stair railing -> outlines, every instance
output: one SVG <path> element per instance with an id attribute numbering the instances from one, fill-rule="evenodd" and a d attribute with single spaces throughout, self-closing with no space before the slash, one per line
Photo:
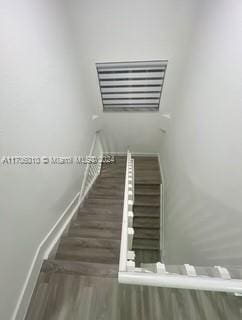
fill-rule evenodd
<path id="1" fill-rule="evenodd" d="M 97 177 L 100 173 L 102 164 L 103 155 L 103 151 L 100 138 L 100 131 L 97 131 L 94 136 L 90 151 L 88 156 L 83 159 L 83 160 L 86 164 L 86 166 L 82 183 L 80 194 L 80 200 L 84 198 L 86 196 Z"/>
<path id="2" fill-rule="evenodd" d="M 122 229 L 119 266 L 118 278 L 120 283 L 139 285 L 144 285 L 160 287 L 187 289 L 233 293 L 238 296 L 242 296 L 242 268 L 240 269 L 241 273 L 241 280 L 238 276 L 238 269 L 234 273 L 231 268 L 227 268 L 218 266 L 210 267 L 195 267 L 186 263 L 182 266 L 172 266 L 176 268 L 183 267 L 183 273 L 175 272 L 171 272 L 168 265 L 167 267 L 164 263 L 158 262 L 153 264 L 141 265 L 141 267 L 135 267 L 135 254 L 132 248 L 134 234 L 133 223 L 134 187 L 135 183 L 134 170 L 134 159 L 132 159 L 131 152 L 128 150 L 126 165 L 125 186 L 123 212 Z M 200 268 L 203 270 L 210 269 L 207 276 L 196 271 Z"/>
<path id="3" fill-rule="evenodd" d="M 132 159 L 130 150 L 127 153 L 126 169 L 125 180 L 124 202 L 123 209 L 122 232 L 121 239 L 120 258 L 119 263 L 119 272 L 125 272 L 135 270 L 135 261 L 134 263 L 135 255 L 132 250 L 133 240 L 134 235 L 133 222 L 133 215 L 134 193 L 134 159 Z"/>
<path id="4" fill-rule="evenodd" d="M 185 274 L 176 273 L 167 271 L 167 266 L 164 264 L 159 262 L 153 265 L 153 271 L 144 266 L 140 268 L 136 268 L 131 272 L 125 272 L 119 273 L 119 282 L 122 283 L 137 285 L 144 285 L 169 288 L 190 289 L 208 291 L 232 293 L 237 296 L 242 296 L 242 279 L 234 278 L 231 274 L 232 271 L 228 268 L 217 266 L 209 267 L 211 273 L 217 273 L 215 276 L 198 274 L 196 270 L 198 268 L 188 264 L 184 265 Z M 200 267 L 200 269 L 206 270 L 207 267 Z M 238 275 L 238 270 L 234 273 Z"/>

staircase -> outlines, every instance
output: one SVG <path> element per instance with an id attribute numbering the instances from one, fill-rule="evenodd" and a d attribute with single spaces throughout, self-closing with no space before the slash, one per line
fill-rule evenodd
<path id="1" fill-rule="evenodd" d="M 43 271 L 53 272 L 56 270 L 64 270 L 64 272 L 68 272 L 67 268 L 69 267 L 73 273 L 73 267 L 79 270 L 79 274 L 110 276 L 116 276 L 119 259 L 121 228 L 124 185 L 125 167 L 125 158 L 117 157 L 114 165 L 104 164 L 102 168 L 101 173 L 97 179 L 96 182 L 83 206 L 79 211 L 77 217 L 71 224 L 68 234 L 62 237 L 54 259 L 45 261 L 43 267 Z"/>
<path id="2" fill-rule="evenodd" d="M 126 157 L 115 157 L 115 162 L 112 164 L 103 164 L 101 172 L 83 205 L 80 209 L 75 220 L 73 220 L 66 235 L 62 236 L 56 253 L 50 258 L 44 261 L 36 287 L 32 297 L 26 320 L 49 319 L 51 312 L 51 301 L 48 301 L 53 293 L 53 285 L 55 277 L 60 276 L 64 279 L 69 276 L 80 277 L 84 276 L 88 277 L 117 278 L 119 258 L 122 221 L 122 214 L 124 191 L 124 186 Z"/>
<path id="3" fill-rule="evenodd" d="M 57 250 L 48 260 L 44 261 L 28 310 L 25 320 L 121 320 L 125 319 L 140 320 L 159 320 L 163 319 L 198 320 L 214 319 L 213 320 L 241 319 L 241 298 L 228 294 L 195 290 L 187 290 L 164 288 L 158 286 L 128 285 L 118 283 L 118 269 L 123 208 L 125 169 L 126 157 L 116 157 L 116 162 L 112 165 L 103 165 L 101 172 L 89 194 L 87 199 L 67 232 L 61 239 Z M 134 217 L 135 238 L 133 244 L 140 264 L 147 276 L 159 271 L 155 263 L 159 257 L 159 237 L 152 234 L 159 234 L 159 188 L 160 180 L 157 159 L 135 158 L 136 167 L 135 176 L 136 174 Z M 179 271 L 182 267 L 176 268 L 167 266 L 167 272 Z M 144 235 L 150 234 L 151 239 Z"/>
<path id="4" fill-rule="evenodd" d="M 135 177 L 135 199 L 133 208 L 134 214 L 134 219 L 133 223 L 134 231 L 133 249 L 135 252 L 135 263 L 138 268 L 141 263 L 154 263 L 160 261 L 160 185 L 161 183 L 159 165 L 157 157 L 134 157 Z"/>

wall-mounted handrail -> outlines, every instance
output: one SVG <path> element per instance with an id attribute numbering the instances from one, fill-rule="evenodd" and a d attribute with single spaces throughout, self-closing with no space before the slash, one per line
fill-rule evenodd
<path id="1" fill-rule="evenodd" d="M 80 199 L 82 199 L 88 192 L 93 183 L 97 177 L 100 173 L 102 164 L 103 152 L 100 139 L 100 133 L 101 132 L 97 131 L 94 136 L 93 140 L 88 157 L 87 158 L 87 166 L 86 166 L 83 178 L 82 183 L 80 194 Z"/>

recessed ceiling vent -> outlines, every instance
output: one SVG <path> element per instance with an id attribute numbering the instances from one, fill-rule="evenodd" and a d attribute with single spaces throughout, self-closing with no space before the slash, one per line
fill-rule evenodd
<path id="1" fill-rule="evenodd" d="M 100 63 L 96 64 L 98 75 L 103 107 L 103 111 L 158 111 L 159 107 L 162 90 L 168 61 L 161 60 L 159 61 L 131 62 L 111 63 Z"/>

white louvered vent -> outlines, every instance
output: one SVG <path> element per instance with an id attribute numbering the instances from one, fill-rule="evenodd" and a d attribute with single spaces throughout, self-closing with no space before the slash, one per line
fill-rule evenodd
<path id="1" fill-rule="evenodd" d="M 159 109 L 161 95 L 166 71 L 168 60 L 161 60 L 159 61 L 131 62 L 111 63 L 96 63 L 102 100 L 104 111 L 158 111 Z"/>

